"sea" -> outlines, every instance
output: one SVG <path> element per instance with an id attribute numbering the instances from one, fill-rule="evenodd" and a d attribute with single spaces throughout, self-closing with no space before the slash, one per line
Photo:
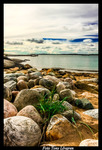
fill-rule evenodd
<path id="1" fill-rule="evenodd" d="M 31 66 L 36 68 L 40 70 L 40 69 L 45 68 L 60 68 L 72 70 L 85 70 L 94 71 L 98 71 L 98 55 L 63 55 L 59 54 L 61 55 L 39 55 L 34 57 L 32 56 L 9 56 L 9 58 L 16 58 L 24 60 L 24 59 L 28 59 L 30 61 L 26 61 L 21 64 L 30 64 Z"/>

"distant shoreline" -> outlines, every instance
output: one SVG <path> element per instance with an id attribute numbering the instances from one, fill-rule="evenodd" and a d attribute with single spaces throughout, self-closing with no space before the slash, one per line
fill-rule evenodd
<path id="1" fill-rule="evenodd" d="M 40 55 L 75 55 L 88 56 L 97 56 L 99 54 L 16 54 L 18 55 L 12 54 L 3 54 L 6 56 L 30 56 L 34 57 Z"/>

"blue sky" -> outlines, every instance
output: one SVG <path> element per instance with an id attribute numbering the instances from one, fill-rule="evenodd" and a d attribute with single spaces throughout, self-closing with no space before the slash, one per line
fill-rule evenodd
<path id="1" fill-rule="evenodd" d="M 22 53 L 26 52 L 31 53 L 64 53 L 62 52 L 69 53 L 98 53 L 98 4 L 4 4 L 4 49 L 14 53 L 21 51 Z M 31 42 L 26 40 L 29 39 L 36 39 Z M 24 44 L 18 44 L 22 42 Z M 65 41 L 63 40 L 66 39 Z"/>

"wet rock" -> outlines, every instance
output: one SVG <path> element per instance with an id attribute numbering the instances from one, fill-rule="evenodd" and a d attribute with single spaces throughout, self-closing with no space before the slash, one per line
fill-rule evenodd
<path id="1" fill-rule="evenodd" d="M 41 85 L 50 90 L 54 90 L 53 89 L 55 86 L 54 82 L 50 80 L 42 78 L 41 80 L 40 78 L 39 85 Z"/>
<path id="2" fill-rule="evenodd" d="M 28 87 L 25 81 L 23 80 L 19 80 L 17 84 L 17 87 L 19 91 L 23 90 L 24 89 L 28 89 Z"/>
<path id="3" fill-rule="evenodd" d="M 70 89 L 63 89 L 65 90 L 61 90 L 59 94 L 60 96 L 60 98 L 61 100 L 65 98 L 66 97 L 67 97 L 66 100 L 67 101 L 70 103 L 72 103 L 74 101 L 73 96 L 73 95 Z"/>
<path id="4" fill-rule="evenodd" d="M 95 146 L 93 147 L 98 146 L 98 140 L 92 139 L 86 139 L 82 141 L 79 146 L 85 146 L 89 147 L 90 146 Z"/>
<path id="5" fill-rule="evenodd" d="M 7 99 L 9 101 L 13 100 L 12 99 L 12 93 L 10 89 L 4 85 L 4 92 L 3 90 L 4 98 Z"/>
<path id="6" fill-rule="evenodd" d="M 57 114 L 53 116 L 50 121 L 47 128 L 46 133 L 46 140 L 52 141 L 55 140 L 62 138 L 71 133 L 72 129 L 73 131 L 74 129 L 71 123 L 69 122 L 71 121 L 69 121 L 63 116 L 59 114 Z"/>
<path id="7" fill-rule="evenodd" d="M 72 117 L 73 117 L 75 121 L 81 119 L 80 113 L 79 115 L 76 111 L 70 110 L 68 110 L 62 113 L 62 115 L 66 117 L 69 121 L 72 121 Z"/>
<path id="8" fill-rule="evenodd" d="M 17 79 L 17 81 L 23 80 L 27 82 L 28 80 L 29 79 L 25 76 L 19 76 Z"/>
<path id="9" fill-rule="evenodd" d="M 98 119 L 98 109 L 91 109 L 93 110 L 88 110 L 84 112 L 83 113 L 92 117 L 96 119 Z"/>
<path id="10" fill-rule="evenodd" d="M 24 116 L 32 119 L 33 120 L 39 125 L 42 123 L 42 119 L 40 115 L 34 106 L 30 105 L 27 106 L 20 110 L 17 114 L 17 116 Z"/>
<path id="11" fill-rule="evenodd" d="M 12 91 L 13 90 L 16 90 L 16 82 L 13 80 L 7 82 L 3 85 L 7 87 Z"/>
<path id="12" fill-rule="evenodd" d="M 29 89 L 24 89 L 22 90 L 18 93 L 18 94 L 15 99 L 14 104 L 18 110 L 18 111 L 25 107 L 25 106 L 30 105 L 34 105 L 35 106 L 38 102 L 39 104 L 39 100 L 40 100 L 42 96 L 36 89 L 31 89 L 33 90 Z"/>
<path id="13" fill-rule="evenodd" d="M 94 109 L 93 105 L 91 103 L 88 99 L 82 98 L 84 99 L 75 99 L 75 105 L 80 108 L 87 109 Z"/>
<path id="14" fill-rule="evenodd" d="M 16 116 L 17 112 L 17 110 L 15 106 L 11 103 L 5 99 L 4 100 L 4 118 L 13 117 L 11 116 Z"/>
<path id="15" fill-rule="evenodd" d="M 38 143 L 41 136 L 41 132 L 40 128 L 36 122 L 35 122 L 31 119 L 27 117 L 21 116 L 13 116 L 15 117 L 11 117 L 4 119 L 4 146 L 37 146 Z"/>

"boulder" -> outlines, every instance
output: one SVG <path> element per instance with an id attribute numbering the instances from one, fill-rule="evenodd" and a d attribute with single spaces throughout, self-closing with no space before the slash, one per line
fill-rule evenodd
<path id="1" fill-rule="evenodd" d="M 92 117 L 98 120 L 98 109 L 91 109 L 93 110 L 88 110 L 84 112 L 83 113 Z"/>
<path id="2" fill-rule="evenodd" d="M 54 82 L 48 79 L 45 79 L 43 78 L 39 80 L 39 85 L 41 85 L 50 90 L 53 90 L 55 86 Z"/>
<path id="3" fill-rule="evenodd" d="M 30 105 L 34 105 L 34 106 L 39 103 L 39 101 L 41 98 L 42 97 L 40 93 L 39 95 L 39 92 L 37 90 L 33 89 L 32 90 L 30 89 L 24 89 L 20 91 L 17 95 L 15 99 L 14 104 L 18 110 L 18 111 L 25 107 L 25 106 Z"/>
<path id="4" fill-rule="evenodd" d="M 75 101 L 74 101 L 76 106 L 80 108 L 87 109 L 94 109 L 93 105 L 91 103 L 88 99 L 84 98 L 82 99 L 75 99 Z"/>
<path id="5" fill-rule="evenodd" d="M 98 146 L 98 140 L 92 139 L 86 139 L 82 141 L 81 142 L 79 146 L 85 146 L 89 147 L 90 146 L 94 146 L 94 147 Z"/>
<path id="6" fill-rule="evenodd" d="M 60 95 L 60 99 L 62 100 L 63 99 L 66 98 L 66 101 L 68 101 L 69 103 L 72 103 L 75 100 L 73 99 L 73 95 L 70 89 L 65 89 L 60 91 L 59 95 Z M 67 97 L 67 98 L 66 97 Z"/>
<path id="7" fill-rule="evenodd" d="M 34 72 L 30 73 L 27 75 L 28 79 L 36 79 L 40 77 L 41 76 L 42 78 L 42 76 L 41 72 Z"/>
<path id="8" fill-rule="evenodd" d="M 4 100 L 4 118 L 13 117 L 11 116 L 16 116 L 17 114 L 17 110 L 15 106 L 11 103 L 5 99 Z"/>
<path id="9" fill-rule="evenodd" d="M 9 82 L 7 81 L 15 80 L 13 81 L 17 82 L 17 78 L 15 77 L 4 77 L 4 83 Z"/>
<path id="10" fill-rule="evenodd" d="M 24 116 L 32 119 L 33 120 L 39 125 L 42 123 L 42 119 L 40 115 L 34 106 L 30 105 L 27 105 L 27 106 L 20 110 L 17 114 L 17 116 Z"/>
<path id="11" fill-rule="evenodd" d="M 53 101 L 55 101 L 59 100 L 60 96 L 59 98 L 59 94 L 55 93 L 53 97 Z"/>
<path id="12" fill-rule="evenodd" d="M 23 80 L 19 80 L 17 84 L 17 87 L 19 91 L 20 91 L 24 89 L 28 89 L 27 83 Z"/>
<path id="13" fill-rule="evenodd" d="M 7 99 L 9 101 L 13 100 L 12 99 L 12 93 L 10 89 L 4 85 L 4 92 L 3 90 L 4 98 Z"/>
<path id="14" fill-rule="evenodd" d="M 29 79 L 25 76 L 19 76 L 17 79 L 17 81 L 23 80 L 27 82 L 28 80 Z"/>
<path id="15" fill-rule="evenodd" d="M 57 85 L 60 81 L 60 79 L 59 79 L 54 76 L 46 75 L 48 76 L 44 76 L 43 78 L 48 79 L 52 81 Z"/>
<path id="16" fill-rule="evenodd" d="M 15 63 L 11 60 L 4 59 L 4 67 L 5 69 L 15 67 Z"/>
<path id="17" fill-rule="evenodd" d="M 12 91 L 16 89 L 16 82 L 13 80 L 7 82 L 3 85 L 7 87 Z"/>
<path id="18" fill-rule="evenodd" d="M 65 101 L 61 104 L 66 107 L 66 110 L 73 110 L 73 106 L 69 103 L 66 101 Z"/>
<path id="19" fill-rule="evenodd" d="M 30 88 L 34 87 L 34 80 L 32 79 L 31 78 L 28 82 L 28 87 Z"/>
<path id="20" fill-rule="evenodd" d="M 76 111 L 72 110 L 68 110 L 62 113 L 62 115 L 66 117 L 69 121 L 72 121 L 72 117 L 73 117 L 75 121 L 81 119 L 80 113 L 79 115 Z"/>
<path id="21" fill-rule="evenodd" d="M 40 139 L 41 135 L 41 130 L 37 123 L 30 118 L 22 116 L 13 116 L 15 117 L 11 117 L 4 119 L 4 146 L 37 146 L 38 143 Z"/>
<path id="22" fill-rule="evenodd" d="M 63 82 L 59 82 L 56 86 L 57 93 L 60 93 L 60 91 L 65 89 L 65 84 L 64 86 Z"/>
<path id="23" fill-rule="evenodd" d="M 48 125 L 46 132 L 46 140 L 51 141 L 59 139 L 64 137 L 72 132 L 73 129 L 74 131 L 74 128 L 71 123 L 70 121 L 69 121 L 63 116 L 59 114 L 57 114 L 53 116 L 52 117 Z"/>
<path id="24" fill-rule="evenodd" d="M 80 89 L 89 91 L 93 93 L 97 93 L 96 94 L 98 93 L 97 88 L 98 87 L 95 88 L 94 86 L 94 89 L 92 85 L 89 85 L 85 83 L 78 81 L 76 83 L 75 81 L 75 86 Z"/>

